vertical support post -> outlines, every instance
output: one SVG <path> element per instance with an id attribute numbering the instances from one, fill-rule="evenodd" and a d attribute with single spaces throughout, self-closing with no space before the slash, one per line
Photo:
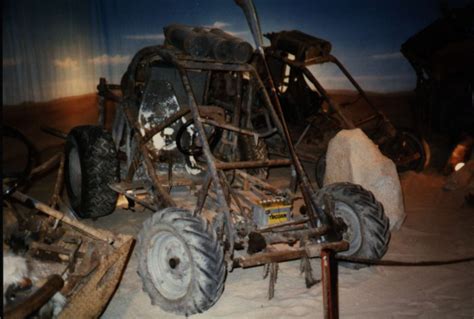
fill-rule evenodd
<path id="1" fill-rule="evenodd" d="M 257 81 L 258 89 L 261 91 L 264 104 L 268 109 L 276 127 L 277 127 L 287 144 L 289 152 L 291 156 L 293 166 L 297 172 L 299 184 L 304 201 L 308 209 L 308 215 L 310 223 L 312 227 L 317 227 L 317 218 L 325 225 L 331 226 L 332 222 L 329 217 L 325 215 L 324 211 L 316 204 L 315 193 L 314 189 L 296 152 L 287 127 L 279 100 L 279 98 L 276 94 L 276 90 L 273 84 L 270 71 L 264 59 L 264 63 L 268 76 L 268 80 L 271 85 L 271 92 L 275 105 L 273 106 L 270 96 L 267 91 L 255 68 L 252 70 L 251 74 Z M 327 236 L 334 237 L 335 233 L 331 232 Z"/>
<path id="2" fill-rule="evenodd" d="M 338 294 L 338 288 L 337 267 L 336 262 L 334 256 L 334 251 L 329 249 L 323 249 L 320 254 L 321 258 L 322 287 L 323 300 L 324 319 L 339 319 Z"/>
<path id="3" fill-rule="evenodd" d="M 199 193 L 198 194 L 197 202 L 196 207 L 194 211 L 193 216 L 197 216 L 200 215 L 204 206 L 209 189 L 212 181 L 212 176 L 208 173 L 206 173 L 205 180 Z"/>
<path id="4" fill-rule="evenodd" d="M 252 108 L 254 97 L 254 84 L 252 80 L 250 80 L 249 83 L 246 94 L 245 109 L 245 117 L 246 115 L 244 126 L 247 130 L 252 128 Z"/>
<path id="5" fill-rule="evenodd" d="M 105 78 L 100 78 L 98 87 L 97 88 L 99 92 L 98 97 L 99 101 L 98 102 L 98 125 L 104 127 L 105 125 L 105 104 L 106 102 L 105 93 L 107 89 L 107 84 Z"/>
<path id="6" fill-rule="evenodd" d="M 54 189 L 53 195 L 51 196 L 49 204 L 52 208 L 56 209 L 61 200 L 61 193 L 63 188 L 64 180 L 64 171 L 65 157 L 64 153 L 61 153 L 60 158 L 60 163 Z"/>
<path id="7" fill-rule="evenodd" d="M 229 250 L 231 256 L 233 254 L 234 246 L 234 235 L 235 231 L 232 224 L 230 208 L 225 195 L 223 185 L 219 177 L 214 158 L 206 137 L 206 135 L 203 124 L 201 120 L 197 103 L 193 93 L 191 83 L 186 72 L 177 62 L 172 60 L 176 66 L 180 74 L 184 88 L 187 94 L 189 107 L 194 120 L 194 124 L 200 138 L 204 155 L 206 159 L 208 173 L 214 184 L 217 201 L 220 210 L 224 213 L 226 224 L 227 235 L 229 243 Z"/>
<path id="8" fill-rule="evenodd" d="M 236 74 L 236 95 L 234 101 L 234 111 L 232 117 L 232 124 L 236 127 L 240 127 L 241 112 L 242 104 L 242 75 L 239 71 Z M 232 141 L 231 145 L 233 153 L 237 147 L 239 136 L 237 133 L 229 131 L 227 134 L 228 138 Z M 233 156 L 231 161 L 236 160 Z"/>

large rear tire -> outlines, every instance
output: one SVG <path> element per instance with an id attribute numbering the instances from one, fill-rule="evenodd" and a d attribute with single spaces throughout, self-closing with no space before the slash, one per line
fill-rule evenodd
<path id="1" fill-rule="evenodd" d="M 107 215 L 113 212 L 115 208 L 118 194 L 109 187 L 110 183 L 118 182 L 119 176 L 119 168 L 117 154 L 111 135 L 104 129 L 100 127 L 87 125 L 76 127 L 68 134 L 65 147 L 65 183 L 70 203 L 74 212 L 78 217 L 85 218 L 95 218 Z"/>
<path id="2" fill-rule="evenodd" d="M 343 235 L 343 239 L 349 242 L 349 250 L 338 253 L 343 256 L 379 260 L 383 257 L 387 250 L 390 237 L 389 224 L 389 220 L 385 214 L 381 203 L 377 201 L 372 193 L 366 190 L 359 185 L 348 183 L 336 183 L 325 186 L 317 192 L 317 202 L 321 208 L 325 208 L 324 198 L 326 194 L 330 196 L 334 202 L 335 209 L 334 214 L 336 218 L 341 218 L 346 227 L 346 229 Z M 353 268 L 362 268 L 363 264 L 341 263 L 344 265 Z"/>
<path id="3" fill-rule="evenodd" d="M 158 305 L 165 311 L 187 316 L 205 311 L 215 304 L 223 292 L 226 273 L 226 269 L 224 261 L 223 249 L 218 240 L 215 232 L 206 220 L 198 217 L 194 217 L 186 210 L 170 207 L 156 213 L 146 221 L 138 237 L 138 253 L 139 263 L 138 272 L 143 282 L 145 292 L 150 296 L 153 305 Z"/>

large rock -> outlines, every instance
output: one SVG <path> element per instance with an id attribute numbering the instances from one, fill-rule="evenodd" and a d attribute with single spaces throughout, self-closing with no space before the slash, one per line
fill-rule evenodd
<path id="1" fill-rule="evenodd" d="M 326 168 L 324 180 L 324 185 L 331 184 L 337 182 L 349 182 L 358 184 L 370 191 L 375 195 L 376 199 L 382 203 L 386 214 L 390 221 L 390 230 L 398 230 L 401 226 L 406 216 L 404 209 L 403 198 L 401 187 L 395 164 L 388 158 L 383 155 L 375 144 L 359 129 L 341 130 L 329 143 L 326 158 Z"/>

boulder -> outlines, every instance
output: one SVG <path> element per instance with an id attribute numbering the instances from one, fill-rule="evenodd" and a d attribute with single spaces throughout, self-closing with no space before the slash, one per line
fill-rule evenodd
<path id="1" fill-rule="evenodd" d="M 404 209 L 403 196 L 399 178 L 396 167 L 392 160 L 383 155 L 376 144 L 366 136 L 364 132 L 358 128 L 356 129 L 340 131 L 329 143 L 326 156 L 326 168 L 324 180 L 324 185 L 340 182 L 349 182 L 360 185 L 366 189 L 372 192 L 377 200 L 382 203 L 385 213 L 390 221 L 390 230 L 398 230 L 401 226 L 406 216 Z"/>

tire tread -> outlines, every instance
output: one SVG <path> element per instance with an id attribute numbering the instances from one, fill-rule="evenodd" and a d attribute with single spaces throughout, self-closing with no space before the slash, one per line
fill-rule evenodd
<path id="1" fill-rule="evenodd" d="M 65 177 L 66 187 L 71 203 L 73 209 L 78 216 L 82 218 L 95 218 L 107 215 L 114 211 L 118 194 L 108 186 L 111 183 L 117 182 L 119 178 L 119 168 L 117 154 L 115 149 L 115 145 L 109 132 L 98 126 L 87 125 L 76 127 L 69 133 L 66 142 L 66 147 Z M 68 169 L 68 154 L 73 150 L 71 149 L 77 146 L 81 164 L 82 176 L 82 182 L 81 186 L 82 190 L 81 198 L 76 197 L 72 191 L 71 182 Z"/>
<path id="2" fill-rule="evenodd" d="M 137 250 L 139 262 L 138 273 L 143 282 L 143 289 L 150 297 L 153 303 L 160 306 L 165 311 L 187 316 L 197 313 L 201 313 L 214 305 L 220 297 L 223 291 L 226 274 L 226 266 L 224 260 L 223 249 L 218 240 L 214 230 L 209 225 L 207 221 L 199 217 L 193 217 L 189 211 L 177 208 L 169 207 L 155 213 L 152 217 L 145 221 L 143 227 L 138 236 Z M 177 300 L 168 300 L 160 293 L 152 283 L 151 276 L 147 268 L 147 253 L 150 241 L 161 225 L 165 225 L 185 242 L 191 254 L 194 272 L 194 277 L 192 278 L 190 291 L 182 298 Z"/>
<path id="3" fill-rule="evenodd" d="M 358 251 L 354 252 L 351 256 L 378 260 L 382 258 L 388 249 L 388 244 L 390 240 L 389 220 L 385 214 L 382 204 L 376 200 L 372 192 L 365 190 L 362 186 L 355 184 L 343 182 L 327 185 L 318 191 L 317 195 L 318 205 L 324 205 L 323 194 L 329 194 L 337 201 L 341 201 L 352 207 L 358 215 L 362 231 L 362 244 Z M 361 267 L 358 265 L 350 264 L 349 267 Z"/>

